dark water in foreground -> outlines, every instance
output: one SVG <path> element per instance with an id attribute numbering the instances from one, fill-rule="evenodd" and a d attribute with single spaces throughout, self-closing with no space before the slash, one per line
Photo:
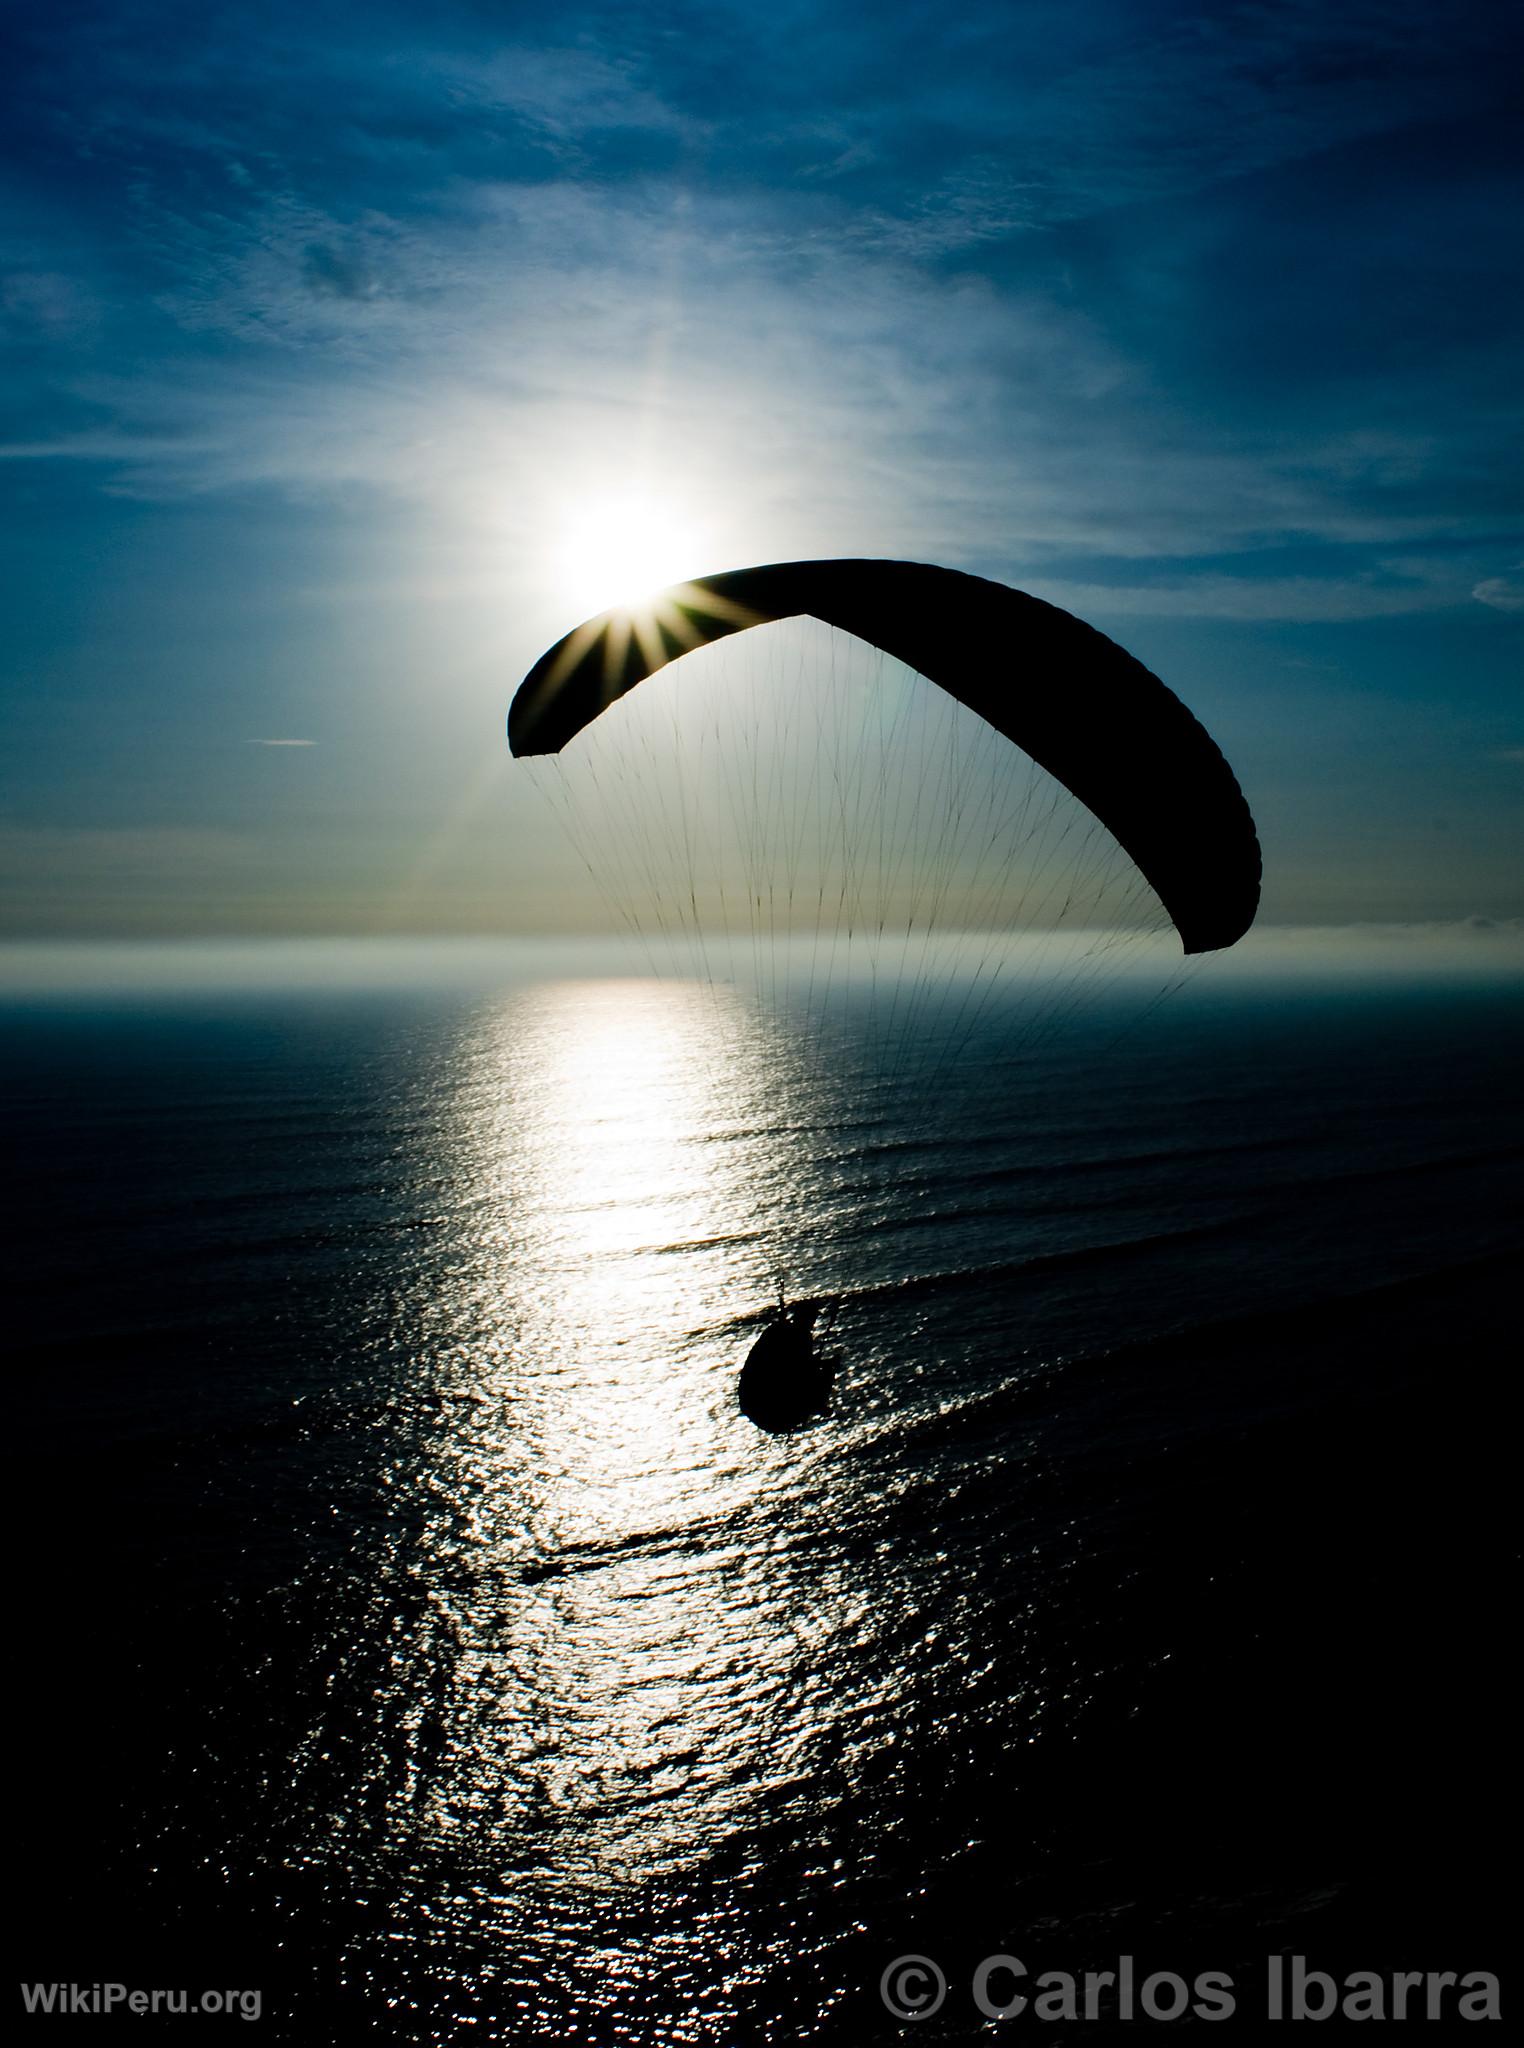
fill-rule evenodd
<path id="1" fill-rule="evenodd" d="M 819 1089 L 815 1128 L 779 1126 L 776 1046 L 685 989 L 570 982 L 507 995 L 11 1012 L 3 1023 L 17 1263 L 13 1568 L 21 1979 L 259 1988 L 269 2038 L 678 2043 L 899 2038 L 878 1982 L 904 1951 L 936 1959 L 950 1989 L 916 2039 L 978 2038 L 971 1974 L 995 1950 L 1042 1969 L 1222 1970 L 1255 2020 L 1272 1951 L 1336 1972 L 1504 1969 L 1515 1379 L 1524 1120 L 1518 995 L 1421 992 L 1184 995 L 1119 1045 L 1096 1019 L 1036 1052 L 1014 1053 L 991 1016 L 928 1120 Z M 836 1411 L 806 1437 L 771 1441 L 736 1413 L 733 1383 L 782 1246 L 796 1289 L 843 1292 Z M 159 2023 L 174 2039 L 237 2037 L 227 2019 Z"/>

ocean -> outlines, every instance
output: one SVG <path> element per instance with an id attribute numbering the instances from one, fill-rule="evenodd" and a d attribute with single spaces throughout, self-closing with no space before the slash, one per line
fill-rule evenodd
<path id="1" fill-rule="evenodd" d="M 18 1952 L 23 1983 L 254 1991 L 268 2039 L 671 2043 L 985 2039 L 988 2013 L 1046 1972 L 1106 1972 L 1091 2033 L 1127 2033 L 1124 1981 L 1221 1973 L 1240 2021 L 1262 2021 L 1272 1956 L 1330 1974 L 1502 1971 L 1510 1914 L 1498 1888 L 1514 1717 L 1509 1649 L 1524 1100 L 1520 984 L 1413 977 L 1199 978 L 1141 1015 L 1101 1002 L 1024 1036 L 997 999 L 943 1059 L 887 1029 L 868 1072 L 838 1043 L 793 1044 L 728 986 L 528 973 L 503 986 L 52 995 L 3 1009 L 13 1321 Z M 740 1414 L 735 1380 L 779 1286 L 832 1303 L 835 1399 L 814 1428 L 773 1438 Z M 167 2027 L 173 2039 L 237 2036 L 238 2010 Z"/>

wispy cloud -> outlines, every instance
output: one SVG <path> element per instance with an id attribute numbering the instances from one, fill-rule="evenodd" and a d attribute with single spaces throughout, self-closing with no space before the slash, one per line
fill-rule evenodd
<path id="1" fill-rule="evenodd" d="M 1159 613 L 1319 619 L 1513 600 L 1506 579 L 1481 574 L 1503 514 L 1484 466 L 1505 432 L 1499 375 L 1480 367 L 1477 320 L 1414 361 L 1381 308 L 1389 281 L 1358 152 L 1413 121 L 1450 119 L 1484 92 L 1484 24 L 1393 2 L 1341 11 L 1290 3 L 1234 26 L 1124 7 L 1109 38 L 1079 33 L 1059 10 L 1034 9 L 1017 65 L 1004 11 L 969 17 L 955 60 L 933 47 L 898 66 L 910 27 L 891 13 L 868 35 L 801 15 L 792 65 L 777 65 L 745 8 L 706 9 L 702 37 L 663 34 L 637 9 L 617 44 L 579 34 L 572 19 L 505 48 L 415 38 L 380 61 L 358 31 L 293 24 L 303 54 L 294 71 L 251 29 L 219 61 L 187 40 L 165 78 L 121 26 L 94 151 L 128 167 L 113 346 L 57 362 L 11 453 L 117 462 L 117 486 L 140 496 L 248 488 L 375 493 L 466 522 L 611 447 L 691 479 L 693 449 L 735 500 L 766 509 L 756 541 L 789 547 L 893 545 L 1090 589 L 1072 554 L 1179 563 L 1145 590 L 1119 577 L 1115 600 Z M 1262 574 L 1266 543 L 1281 535 L 1367 549 L 1300 580 Z M 1451 272 L 1470 232 L 1490 269 L 1495 235 L 1484 194 L 1446 240 Z M 43 307 L 96 302 L 109 273 L 48 284 Z M 1396 547 L 1434 552 L 1430 570 L 1402 578 L 1383 559 Z M 292 127 L 325 85 L 336 96 L 310 140 Z M 1369 398 L 1352 423 L 1346 362 L 1358 360 Z M 1390 276 L 1413 290 L 1411 241 L 1391 250 Z M 806 57 L 820 60 L 807 100 L 789 82 Z M 1425 159 L 1414 176 L 1442 187 L 1449 173 Z M 296 96 L 275 120 L 277 74 Z M 1181 194 L 1212 195 L 1186 219 Z"/>
<path id="2" fill-rule="evenodd" d="M 646 75 L 646 68 L 638 58 L 584 48 L 522 45 L 498 48 L 485 57 L 437 56 L 423 67 L 437 75 L 455 102 L 511 111 L 533 131 L 553 140 L 563 151 L 589 137 L 634 131 L 700 138 L 710 125 L 667 104 Z"/>
<path id="3" fill-rule="evenodd" d="M 1516 565 L 1508 574 L 1484 579 L 1473 587 L 1471 594 L 1474 599 L 1489 607 L 1506 612 L 1524 611 L 1524 563 Z"/>

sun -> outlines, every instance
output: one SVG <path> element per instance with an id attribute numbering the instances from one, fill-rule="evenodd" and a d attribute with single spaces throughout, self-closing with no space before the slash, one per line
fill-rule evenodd
<path id="1" fill-rule="evenodd" d="M 564 519 L 555 549 L 555 582 L 568 607 L 582 618 L 610 609 L 631 609 L 674 583 L 712 567 L 702 556 L 697 524 L 670 501 L 647 491 L 634 490 L 579 501 Z"/>

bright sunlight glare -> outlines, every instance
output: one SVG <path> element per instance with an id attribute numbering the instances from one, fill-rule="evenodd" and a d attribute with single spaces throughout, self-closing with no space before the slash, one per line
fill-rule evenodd
<path id="1" fill-rule="evenodd" d="M 672 584 L 717 566 L 700 557 L 700 536 L 693 524 L 669 502 L 647 493 L 633 492 L 581 502 L 565 521 L 556 551 L 556 580 L 569 607 L 581 618 L 615 607 L 632 607 Z"/>

